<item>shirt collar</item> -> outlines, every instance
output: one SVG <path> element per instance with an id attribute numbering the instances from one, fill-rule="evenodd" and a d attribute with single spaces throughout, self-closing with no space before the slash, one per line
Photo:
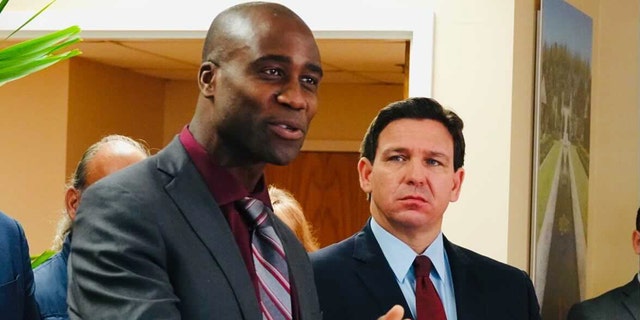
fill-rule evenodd
<path id="1" fill-rule="evenodd" d="M 382 251 L 398 282 L 403 283 L 411 270 L 412 264 L 417 254 L 406 244 L 387 231 L 378 224 L 374 218 L 371 218 L 370 225 L 373 233 Z M 445 257 L 442 232 L 440 232 L 436 238 L 422 254 L 430 258 L 438 276 L 443 277 L 445 274 Z"/>
<path id="2" fill-rule="evenodd" d="M 430 258 L 433 266 L 438 276 L 442 279 L 447 274 L 445 264 L 446 254 L 444 250 L 443 239 L 442 231 L 437 236 L 432 243 L 422 254 Z"/>
<path id="3" fill-rule="evenodd" d="M 225 168 L 216 164 L 213 160 L 213 156 L 208 154 L 205 148 L 199 144 L 186 125 L 179 135 L 179 139 L 196 168 L 203 178 L 215 200 L 222 206 L 242 199 L 247 196 L 258 199 L 271 209 L 271 204 L 265 184 L 263 175 L 260 179 L 255 189 L 250 192 Z"/>

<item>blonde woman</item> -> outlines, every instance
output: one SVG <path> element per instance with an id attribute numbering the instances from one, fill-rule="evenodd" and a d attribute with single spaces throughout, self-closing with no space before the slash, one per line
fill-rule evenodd
<path id="1" fill-rule="evenodd" d="M 318 250 L 319 245 L 317 240 L 313 234 L 311 224 L 306 220 L 301 206 L 299 202 L 295 199 L 291 193 L 283 189 L 270 185 L 268 190 L 274 212 L 285 224 L 291 228 L 304 247 L 307 252 L 312 252 Z"/>

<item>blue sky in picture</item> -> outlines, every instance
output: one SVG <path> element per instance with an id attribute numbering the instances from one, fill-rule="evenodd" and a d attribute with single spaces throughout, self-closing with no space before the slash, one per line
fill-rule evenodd
<path id="1" fill-rule="evenodd" d="M 588 16 L 563 0 L 542 0 L 542 14 L 543 18 L 542 27 L 542 40 L 544 44 L 550 45 L 554 43 L 565 44 L 571 51 L 576 53 L 590 64 L 591 63 L 592 41 L 592 19 Z"/>

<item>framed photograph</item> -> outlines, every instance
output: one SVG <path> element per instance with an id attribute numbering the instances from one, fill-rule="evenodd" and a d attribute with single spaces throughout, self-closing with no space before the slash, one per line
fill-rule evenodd
<path id="1" fill-rule="evenodd" d="M 588 218 L 588 194 L 591 90 L 592 32 L 592 19 L 582 12 L 563 0 L 542 0 L 539 22 L 536 70 L 536 88 L 534 146 L 534 163 L 532 223 L 532 272 L 537 296 L 539 300 L 543 319 L 565 319 L 570 307 L 583 299 L 585 292 L 585 271 L 586 237 Z"/>

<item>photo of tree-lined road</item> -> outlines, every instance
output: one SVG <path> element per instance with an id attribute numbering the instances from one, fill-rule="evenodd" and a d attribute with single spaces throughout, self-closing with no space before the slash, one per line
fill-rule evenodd
<path id="1" fill-rule="evenodd" d="M 537 146 L 536 161 L 534 224 L 536 241 L 535 250 L 534 281 L 543 319 L 566 319 L 568 310 L 573 303 L 580 301 L 584 293 L 588 187 L 590 126 L 592 22 L 590 18 L 563 0 L 543 0 L 542 5 L 541 63 L 539 71 L 536 142 Z"/>

